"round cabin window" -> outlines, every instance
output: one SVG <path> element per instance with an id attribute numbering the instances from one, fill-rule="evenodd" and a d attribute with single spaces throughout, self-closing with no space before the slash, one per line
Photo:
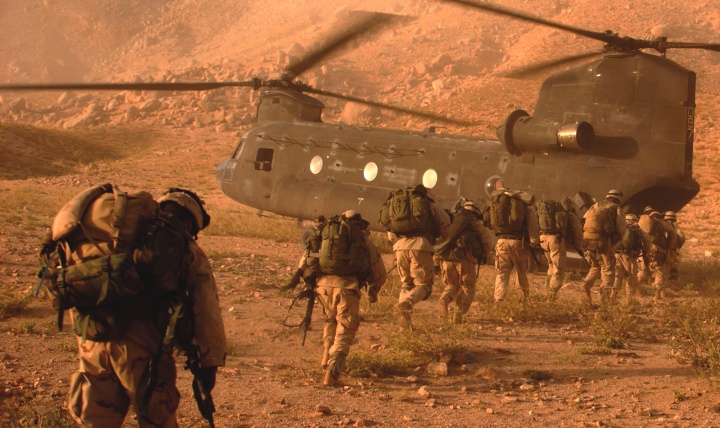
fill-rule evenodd
<path id="1" fill-rule="evenodd" d="M 377 164 L 373 162 L 368 162 L 370 163 L 367 163 L 364 169 L 363 173 L 365 180 L 370 182 L 377 178 L 378 172 L 378 168 Z"/>
<path id="2" fill-rule="evenodd" d="M 313 157 L 310 163 L 310 171 L 314 174 L 316 174 L 320 173 L 323 167 L 323 160 L 321 156 L 317 156 Z"/>
<path id="3" fill-rule="evenodd" d="M 438 179 L 438 176 L 436 171 L 432 169 L 428 169 L 423 175 L 422 182 L 425 187 L 429 189 L 431 189 L 435 187 L 437 183 Z"/>

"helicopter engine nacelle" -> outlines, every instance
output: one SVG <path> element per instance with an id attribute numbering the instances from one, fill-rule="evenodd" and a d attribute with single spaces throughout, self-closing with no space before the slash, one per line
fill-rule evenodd
<path id="1" fill-rule="evenodd" d="M 518 156 L 525 152 L 540 153 L 555 149 L 562 149 L 580 152 L 589 149 L 593 142 L 595 134 L 592 125 L 587 122 L 578 122 L 566 124 L 546 119 L 533 118 L 526 112 L 522 110 L 516 110 L 510 114 L 506 120 L 497 129 L 497 135 L 509 153 Z"/>

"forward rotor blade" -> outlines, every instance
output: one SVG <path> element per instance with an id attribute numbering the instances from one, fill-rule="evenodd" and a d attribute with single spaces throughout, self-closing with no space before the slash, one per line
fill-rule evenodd
<path id="1" fill-rule="evenodd" d="M 285 70 L 294 76 L 297 76 L 316 65 L 334 51 L 342 47 L 351 41 L 370 31 L 386 24 L 399 22 L 410 18 L 405 16 L 375 12 L 363 12 L 359 11 L 353 13 L 356 17 L 348 26 L 345 30 L 332 37 L 326 42 L 312 51 L 303 58 L 292 64 L 288 65 Z"/>
<path id="2" fill-rule="evenodd" d="M 604 54 L 609 51 L 606 49 L 586 52 L 557 59 L 539 62 L 539 63 L 500 73 L 500 76 L 519 79 L 529 77 L 535 74 L 546 71 L 550 69 L 569 64 L 578 61 Z"/>
<path id="3" fill-rule="evenodd" d="M 467 0 L 440 0 L 450 3 L 460 4 L 465 6 L 478 9 L 497 14 L 511 17 L 565 31 L 591 38 L 608 43 L 614 43 L 619 37 L 608 33 L 591 31 L 558 23 L 516 11 L 491 4 L 485 3 L 480 3 Z"/>
<path id="4" fill-rule="evenodd" d="M 720 52 L 720 44 L 714 43 L 703 43 L 681 42 L 660 42 L 658 47 L 656 49 L 660 50 L 661 49 L 679 48 L 694 49 L 703 49 L 718 52 Z"/>
<path id="5" fill-rule="evenodd" d="M 467 127 L 478 125 L 475 123 L 459 120 L 458 120 L 435 114 L 391 105 L 364 99 L 357 97 L 330 92 L 313 88 L 308 88 L 303 91 L 344 100 L 363 104 L 407 114 L 414 116 Z"/>
<path id="6" fill-rule="evenodd" d="M 122 83 L 68 83 L 46 84 L 28 84 L 0 85 L 0 90 L 13 91 L 58 90 L 136 90 L 159 91 L 199 91 L 215 89 L 226 87 L 250 87 L 255 88 L 259 87 L 260 80 L 252 80 L 250 81 L 228 82 L 144 82 Z"/>

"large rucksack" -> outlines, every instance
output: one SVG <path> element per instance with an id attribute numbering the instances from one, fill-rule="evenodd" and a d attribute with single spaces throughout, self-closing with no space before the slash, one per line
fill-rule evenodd
<path id="1" fill-rule="evenodd" d="M 398 235 L 410 236 L 417 235 L 422 235 L 432 239 L 437 236 L 435 223 L 430 204 L 432 202 L 425 192 L 412 187 L 407 187 L 390 192 L 389 196 L 380 212 L 380 217 L 379 222 L 385 229 Z"/>
<path id="2" fill-rule="evenodd" d="M 564 234 L 568 223 L 567 214 L 560 202 L 550 200 L 539 201 L 537 205 L 537 214 L 541 233 L 559 233 Z"/>
<path id="3" fill-rule="evenodd" d="M 489 210 L 490 225 L 497 235 L 507 234 L 508 235 L 521 235 L 524 229 L 525 215 L 525 203 L 516 195 L 506 192 L 502 192 L 492 197 Z"/>
<path id="4" fill-rule="evenodd" d="M 639 227 L 646 233 L 650 236 L 651 243 L 658 245 L 658 241 L 660 240 L 660 234 L 665 232 L 662 231 L 657 219 L 652 218 L 652 216 L 648 214 L 643 214 L 640 218 L 638 222 Z"/>
<path id="5" fill-rule="evenodd" d="M 125 333 L 132 311 L 128 307 L 132 298 L 137 297 L 146 287 L 134 258 L 134 254 L 140 242 L 146 238 L 159 214 L 159 206 L 148 192 L 127 193 L 112 185 L 105 184 L 88 189 L 78 194 L 65 204 L 54 218 L 49 239 L 44 244 L 40 256 L 43 267 L 40 273 L 41 281 L 59 301 L 59 328 L 62 324 L 62 312 L 66 309 L 75 309 L 75 330 L 77 334 L 94 340 L 109 340 Z M 146 255 L 146 261 L 152 257 Z"/>
<path id="6" fill-rule="evenodd" d="M 616 244 L 616 249 L 622 251 L 631 256 L 636 257 L 643 251 L 643 243 L 642 230 L 635 224 L 629 224 L 626 228 L 624 236 L 622 240 Z"/>
<path id="7" fill-rule="evenodd" d="M 588 210 L 584 216 L 585 221 L 583 227 L 584 240 L 601 240 L 614 237 L 616 230 L 616 226 L 617 204 L 608 200 L 604 200 L 595 204 Z M 619 240 L 621 237 L 617 237 Z"/>
<path id="8" fill-rule="evenodd" d="M 454 216 L 449 233 L 448 240 L 436 248 L 436 253 L 441 259 L 452 261 L 460 261 L 464 259 L 469 255 L 481 263 L 485 258 L 484 249 L 481 238 L 472 226 L 471 222 L 473 218 L 471 214 L 462 208 Z"/>
<path id="9" fill-rule="evenodd" d="M 319 226 L 314 235 L 309 238 L 306 245 L 309 251 L 306 264 L 320 274 L 356 276 L 361 279 L 368 277 L 370 269 L 370 255 L 363 229 L 368 224 L 362 220 L 348 219 L 342 216 L 335 216 Z"/>

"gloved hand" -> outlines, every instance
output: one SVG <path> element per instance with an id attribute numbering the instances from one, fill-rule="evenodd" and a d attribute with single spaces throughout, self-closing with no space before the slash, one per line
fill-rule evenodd
<path id="1" fill-rule="evenodd" d="M 378 300 L 378 293 L 377 291 L 369 290 L 368 293 L 368 302 L 372 304 L 377 302 Z"/>
<path id="2" fill-rule="evenodd" d="M 218 367 L 216 366 L 209 367 L 204 367 L 200 368 L 197 379 L 209 394 L 214 388 L 216 383 L 216 378 Z"/>

